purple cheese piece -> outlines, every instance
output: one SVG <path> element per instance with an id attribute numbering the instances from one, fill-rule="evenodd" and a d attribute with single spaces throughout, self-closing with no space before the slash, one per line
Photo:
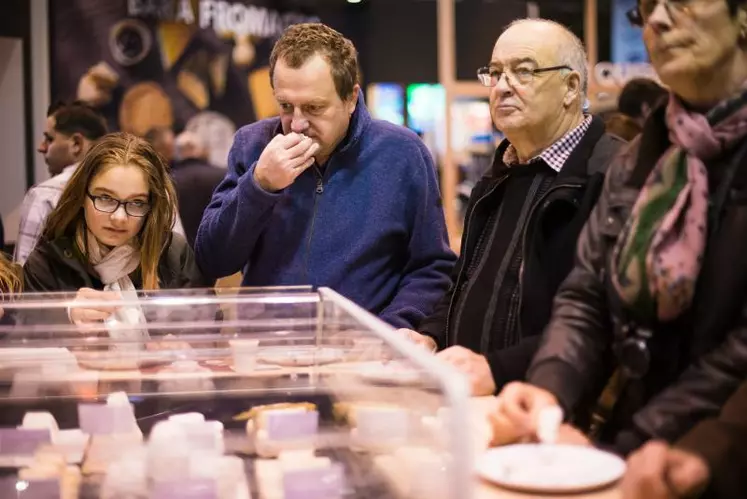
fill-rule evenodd
<path id="1" fill-rule="evenodd" d="M 173 480 L 159 481 L 154 483 L 150 495 L 150 499 L 218 499 L 216 481 L 211 479 L 185 479 L 177 481 Z"/>
<path id="2" fill-rule="evenodd" d="M 16 487 L 17 495 L 18 499 L 58 499 L 62 497 L 61 485 L 59 479 L 38 479 L 40 480 L 18 481 Z"/>
<path id="3" fill-rule="evenodd" d="M 283 490 L 285 499 L 338 499 L 343 496 L 345 489 L 344 469 L 341 463 L 333 463 L 328 467 L 285 471 L 283 475 Z"/>
<path id="4" fill-rule="evenodd" d="M 51 435 L 48 429 L 1 428 L 0 428 L 0 454 L 8 456 L 32 456 L 40 445 L 51 444 Z"/>
<path id="5" fill-rule="evenodd" d="M 266 428 L 268 440 L 298 440 L 315 437 L 318 431 L 319 415 L 318 411 L 273 411 L 266 414 Z"/>
<path id="6" fill-rule="evenodd" d="M 79 427 L 85 433 L 93 435 L 101 435 L 132 432 L 136 427 L 133 409 L 131 405 L 82 404 L 78 404 Z"/>

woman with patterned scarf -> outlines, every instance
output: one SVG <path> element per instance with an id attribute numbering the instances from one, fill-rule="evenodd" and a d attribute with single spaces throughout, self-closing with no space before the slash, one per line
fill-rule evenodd
<path id="1" fill-rule="evenodd" d="M 184 238 L 173 232 L 176 195 L 165 162 L 146 141 L 129 134 L 119 133 L 105 136 L 88 153 L 69 181 L 56 208 L 49 216 L 41 240 L 24 265 L 25 286 L 27 291 L 77 291 L 77 299 L 67 312 L 71 321 L 78 325 L 95 322 L 137 324 L 146 322 L 137 303 L 137 290 L 171 289 L 208 286 L 212 284 L 204 279 L 194 261 L 192 251 Z M 110 335 L 116 339 L 114 332 L 121 329 L 127 340 L 142 340 L 148 333 L 144 330 L 110 327 Z M 104 305 L 111 300 L 125 300 L 136 305 L 109 307 Z"/>
<path id="2" fill-rule="evenodd" d="M 503 390 L 495 420 L 516 432 L 516 439 L 536 434 L 536 414 L 543 406 L 560 404 L 569 421 L 584 431 L 591 429 L 591 438 L 626 454 L 652 439 L 675 443 L 701 420 L 718 417 L 720 409 L 747 377 L 747 3 L 743 0 L 640 0 L 630 19 L 641 25 L 651 61 L 663 83 L 670 88 L 670 99 L 649 117 L 640 136 L 610 165 L 603 193 L 578 242 L 576 266 L 558 292 L 551 321 L 545 331 L 543 341 L 524 382 L 510 385 Z"/>

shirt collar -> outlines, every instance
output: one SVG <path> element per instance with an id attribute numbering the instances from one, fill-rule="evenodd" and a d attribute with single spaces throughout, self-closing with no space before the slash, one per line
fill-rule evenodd
<path id="1" fill-rule="evenodd" d="M 530 164 L 543 161 L 556 172 L 560 172 L 566 162 L 575 148 L 581 141 L 583 137 L 589 128 L 592 120 L 592 116 L 586 116 L 582 122 L 538 155 L 523 164 Z M 509 144 L 503 156 L 503 162 L 508 166 L 514 166 L 522 164 L 513 145 Z"/>

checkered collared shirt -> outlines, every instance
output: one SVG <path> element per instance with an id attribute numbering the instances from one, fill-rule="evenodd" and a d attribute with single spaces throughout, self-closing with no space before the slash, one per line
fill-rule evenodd
<path id="1" fill-rule="evenodd" d="M 592 120 L 592 116 L 587 116 L 580 124 L 538 155 L 523 164 L 530 164 L 542 160 L 556 172 L 560 172 L 566 162 L 575 148 L 580 142 L 589 128 Z M 522 164 L 513 145 L 509 145 L 504 153 L 503 160 L 504 164 L 511 166 Z"/>
<path id="2" fill-rule="evenodd" d="M 67 167 L 59 174 L 29 189 L 24 198 L 20 211 L 20 224 L 14 252 L 14 259 L 18 264 L 23 265 L 35 247 L 41 235 L 47 218 L 57 204 L 62 192 L 78 165 L 77 163 Z"/>
<path id="3" fill-rule="evenodd" d="M 35 247 L 42 234 L 47 218 L 56 206 L 65 187 L 78 166 L 77 163 L 67 167 L 59 174 L 29 189 L 24 198 L 20 211 L 20 219 L 19 230 L 15 246 L 14 259 L 19 265 L 23 265 Z M 177 209 L 175 216 L 175 223 L 173 231 L 184 236 L 184 229 Z"/>

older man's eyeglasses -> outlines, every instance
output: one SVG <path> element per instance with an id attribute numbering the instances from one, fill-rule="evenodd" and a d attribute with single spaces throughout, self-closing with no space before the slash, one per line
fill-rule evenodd
<path id="1" fill-rule="evenodd" d="M 690 14 L 689 4 L 692 0 L 639 0 L 636 8 L 632 9 L 627 12 L 628 21 L 633 25 L 642 27 L 646 24 L 656 8 L 661 3 L 665 9 L 670 19 L 674 19 L 676 14 L 682 13 L 686 15 Z"/>
<path id="2" fill-rule="evenodd" d="M 134 201 L 121 201 L 113 198 L 107 195 L 102 195 L 98 196 L 87 193 L 87 195 L 92 201 L 95 209 L 101 212 L 108 213 L 110 214 L 116 212 L 120 206 L 124 206 L 125 211 L 127 215 L 140 218 L 146 216 L 149 212 L 151 207 L 148 202 L 136 200 Z"/>
<path id="3" fill-rule="evenodd" d="M 501 70 L 496 68 L 484 67 L 477 69 L 477 78 L 485 87 L 492 87 L 496 86 L 504 74 L 511 85 L 526 85 L 531 83 L 536 75 L 547 72 L 565 70 L 572 71 L 572 68 L 566 65 L 555 66 L 540 68 L 523 68 L 507 69 Z"/>

